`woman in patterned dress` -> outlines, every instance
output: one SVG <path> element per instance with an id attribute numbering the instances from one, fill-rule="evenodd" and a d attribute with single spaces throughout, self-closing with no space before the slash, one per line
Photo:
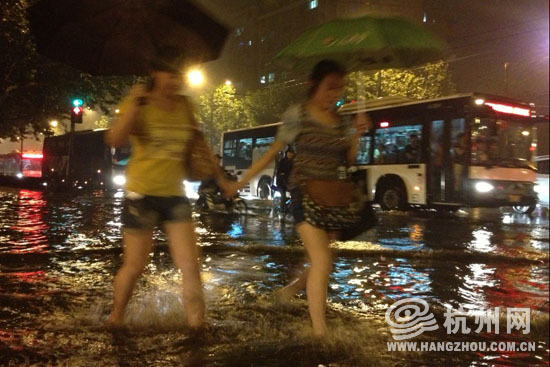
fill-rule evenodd
<path id="1" fill-rule="evenodd" d="M 354 165 L 357 154 L 358 139 L 369 128 L 369 121 L 364 113 L 355 119 L 355 129 L 348 129 L 336 112 L 336 103 L 343 95 L 346 71 L 336 62 L 325 60 L 318 63 L 314 68 L 309 79 L 310 86 L 305 103 L 291 106 L 282 117 L 283 124 L 278 131 L 275 141 L 262 157 L 250 169 L 239 182 L 230 185 L 231 189 L 226 194 L 231 195 L 241 188 L 273 160 L 281 149 L 290 144 L 294 144 L 296 153 L 289 185 L 294 203 L 292 212 L 296 229 L 304 245 L 312 266 L 303 272 L 301 276 L 279 292 L 281 298 L 289 298 L 300 290 L 305 287 L 307 292 L 308 304 L 314 337 L 326 337 L 328 330 L 325 316 L 328 281 L 332 266 L 332 256 L 329 248 L 330 236 L 326 229 L 308 222 L 301 204 L 302 185 L 307 179 L 338 179 L 338 167 L 345 165 Z"/>

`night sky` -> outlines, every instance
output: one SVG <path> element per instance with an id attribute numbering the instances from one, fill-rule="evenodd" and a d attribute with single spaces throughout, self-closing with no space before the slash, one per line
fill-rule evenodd
<path id="1" fill-rule="evenodd" d="M 453 55 L 449 58 L 458 92 L 483 92 L 509 96 L 536 103 L 538 113 L 548 114 L 549 104 L 549 0 L 425 0 L 424 4 L 431 29 L 450 43 Z M 257 2 L 259 0 L 199 0 L 221 19 L 231 25 L 246 24 L 246 20 L 236 18 L 235 15 L 241 8 Z M 508 82 L 506 87 L 505 66 L 507 61 Z"/>

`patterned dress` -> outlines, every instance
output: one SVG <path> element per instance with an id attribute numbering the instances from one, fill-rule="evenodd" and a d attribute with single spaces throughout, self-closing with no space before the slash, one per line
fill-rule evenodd
<path id="1" fill-rule="evenodd" d="M 290 176 L 289 185 L 292 195 L 292 213 L 296 223 L 307 221 L 317 226 L 324 227 L 318 223 L 312 223 L 304 210 L 303 195 L 301 187 L 306 180 L 338 180 L 338 167 L 346 165 L 347 154 L 351 144 L 351 138 L 347 131 L 346 124 L 341 120 L 333 126 L 328 126 L 314 120 L 307 112 L 304 106 L 300 105 L 290 106 L 283 116 L 283 123 L 277 135 L 276 139 L 287 144 L 293 144 L 296 153 L 293 168 Z M 338 195 L 338 193 L 326 193 L 330 195 Z"/>
<path id="2" fill-rule="evenodd" d="M 295 149 L 294 165 L 291 174 L 289 188 L 298 188 L 303 181 L 311 179 L 317 179 L 330 180 L 338 178 L 338 166 L 346 166 L 347 153 L 351 145 L 351 138 L 345 123 L 341 119 L 335 126 L 328 126 L 314 120 L 307 112 L 304 105 L 293 105 L 283 114 L 283 123 L 277 135 L 277 140 L 281 140 L 286 144 L 293 144 Z"/>

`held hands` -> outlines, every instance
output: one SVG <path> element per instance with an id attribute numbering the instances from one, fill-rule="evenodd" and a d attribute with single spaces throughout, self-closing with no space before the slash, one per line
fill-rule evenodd
<path id="1" fill-rule="evenodd" d="M 354 125 L 356 132 L 357 137 L 362 135 L 373 128 L 373 123 L 370 117 L 367 113 L 364 112 L 362 113 L 355 114 Z"/>
<path id="2" fill-rule="evenodd" d="M 224 179 L 220 186 L 222 192 L 224 197 L 227 198 L 232 198 L 236 196 L 239 189 L 243 187 L 242 183 L 233 181 L 229 181 Z"/>

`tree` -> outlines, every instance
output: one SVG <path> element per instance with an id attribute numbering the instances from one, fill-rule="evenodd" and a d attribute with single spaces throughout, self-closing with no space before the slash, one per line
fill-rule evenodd
<path id="1" fill-rule="evenodd" d="M 212 146 L 218 145 L 221 133 L 228 130 L 252 126 L 252 121 L 248 112 L 245 106 L 245 98 L 237 95 L 234 86 L 222 84 L 206 95 L 200 95 L 200 101 L 198 113 L 199 117 L 199 121 L 203 122 L 206 135 Z"/>
<path id="2" fill-rule="evenodd" d="M 0 61 L 0 138 L 8 138 L 15 139 L 23 133 L 37 135 L 42 132 L 48 132 L 48 121 L 54 119 L 61 121 L 69 116 L 71 101 L 74 97 L 82 98 L 87 106 L 91 108 L 100 107 L 104 112 L 108 113 L 112 105 L 122 97 L 122 92 L 133 82 L 133 78 L 123 77 L 93 77 L 64 65 L 49 60 L 37 54 L 26 16 L 26 10 L 32 1 L 26 0 L 5 0 L 0 3 L 0 34 L 0 50 L 2 54 Z"/>
<path id="3" fill-rule="evenodd" d="M 379 97 L 392 96 L 400 96 L 415 99 L 423 99 L 434 98 L 453 93 L 455 88 L 449 69 L 448 64 L 444 62 L 438 62 L 411 69 L 390 69 L 367 73 L 365 72 L 356 72 L 350 73 L 346 89 L 346 98 L 349 100 L 360 100 L 362 95 L 367 100 Z"/>
<path id="4" fill-rule="evenodd" d="M 282 114 L 291 104 L 303 99 L 305 86 L 302 84 L 289 86 L 281 85 L 274 85 L 239 96 L 233 86 L 224 84 L 219 86 L 209 93 L 200 96 L 199 120 L 203 122 L 206 134 L 212 146 L 218 146 L 221 133 L 225 131 L 279 121 Z"/>
<path id="5" fill-rule="evenodd" d="M 100 129 L 103 128 L 108 128 L 110 125 L 110 119 L 108 116 L 104 115 L 102 115 L 98 120 L 94 121 L 94 128 Z"/>
<path id="6" fill-rule="evenodd" d="M 250 111 L 251 119 L 257 124 L 273 123 L 280 120 L 282 114 L 291 104 L 299 102 L 305 98 L 306 83 L 290 85 L 281 84 L 271 85 L 265 88 L 247 93 L 247 107 Z"/>

